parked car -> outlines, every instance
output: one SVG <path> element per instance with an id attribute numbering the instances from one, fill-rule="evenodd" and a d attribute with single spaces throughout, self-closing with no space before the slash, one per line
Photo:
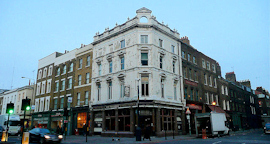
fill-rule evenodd
<path id="1" fill-rule="evenodd" d="M 35 128 L 29 131 L 30 138 L 29 142 L 36 141 L 37 141 L 42 144 L 45 143 L 49 143 L 56 142 L 61 143 L 61 141 L 63 137 L 63 135 L 56 134 L 52 132 L 48 129 L 42 128 Z"/>
<path id="2" fill-rule="evenodd" d="M 269 122 L 265 124 L 264 129 L 264 133 L 266 134 L 270 134 L 270 122 Z"/>

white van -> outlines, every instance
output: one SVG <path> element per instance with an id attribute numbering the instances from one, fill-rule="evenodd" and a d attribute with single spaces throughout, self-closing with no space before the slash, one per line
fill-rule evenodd
<path id="1" fill-rule="evenodd" d="M 9 129 L 8 133 L 12 135 L 20 134 L 21 130 L 21 126 L 20 117 L 19 115 L 10 115 L 9 118 Z M 6 131 L 7 127 L 8 116 L 7 114 L 5 115 L 0 115 L 0 126 L 2 126 Z"/>

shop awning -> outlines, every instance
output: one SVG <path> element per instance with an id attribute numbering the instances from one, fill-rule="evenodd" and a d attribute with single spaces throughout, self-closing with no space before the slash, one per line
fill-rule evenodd
<path id="1" fill-rule="evenodd" d="M 229 114 L 227 114 L 224 110 L 217 106 L 208 105 L 208 106 L 212 111 L 216 111 L 218 113 L 225 113 L 226 117 L 230 117 Z"/>

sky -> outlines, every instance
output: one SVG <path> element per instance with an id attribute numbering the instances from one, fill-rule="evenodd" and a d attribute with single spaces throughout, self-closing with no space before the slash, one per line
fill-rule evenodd
<path id="1" fill-rule="evenodd" d="M 266 0 L 198 0 L 194 1 L 178 0 L 136 0 L 132 1 L 120 0 L 110 0 L 106 1 L 100 0 L 48 0 L 44 1 L 28 0 L 0 0 L 0 6 L 0 89 L 12 89 L 28 85 L 30 78 L 33 83 L 36 78 L 38 66 L 38 60 L 49 55 L 55 51 L 64 53 L 67 50 L 72 50 L 80 47 L 81 44 L 89 44 L 93 42 L 93 37 L 97 31 L 101 33 L 108 27 L 113 28 L 116 24 L 121 24 L 127 21 L 127 17 L 132 18 L 136 16 L 136 10 L 145 7 L 151 10 L 158 21 L 168 25 L 172 29 L 177 29 L 181 37 L 188 36 L 191 45 L 198 50 L 219 62 L 224 79 L 226 73 L 234 71 L 236 75 L 237 81 L 250 79 L 253 90 L 259 85 L 270 91 L 270 35 L 270 1 Z M 29 79 L 23 79 L 20 77 L 26 77 Z"/>

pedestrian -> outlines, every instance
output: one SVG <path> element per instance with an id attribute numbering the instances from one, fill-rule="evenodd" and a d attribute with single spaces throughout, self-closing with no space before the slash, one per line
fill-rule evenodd
<path id="1" fill-rule="evenodd" d="M 60 128 L 58 124 L 56 131 L 57 134 L 61 133 L 60 132 Z"/>
<path id="2" fill-rule="evenodd" d="M 84 122 L 83 130 L 83 134 L 85 137 L 86 133 L 86 124 Z"/>
<path id="3" fill-rule="evenodd" d="M 146 128 L 143 140 L 145 139 L 149 139 L 151 142 L 150 134 L 151 136 L 151 127 L 148 123 L 148 125 L 146 125 Z"/>

